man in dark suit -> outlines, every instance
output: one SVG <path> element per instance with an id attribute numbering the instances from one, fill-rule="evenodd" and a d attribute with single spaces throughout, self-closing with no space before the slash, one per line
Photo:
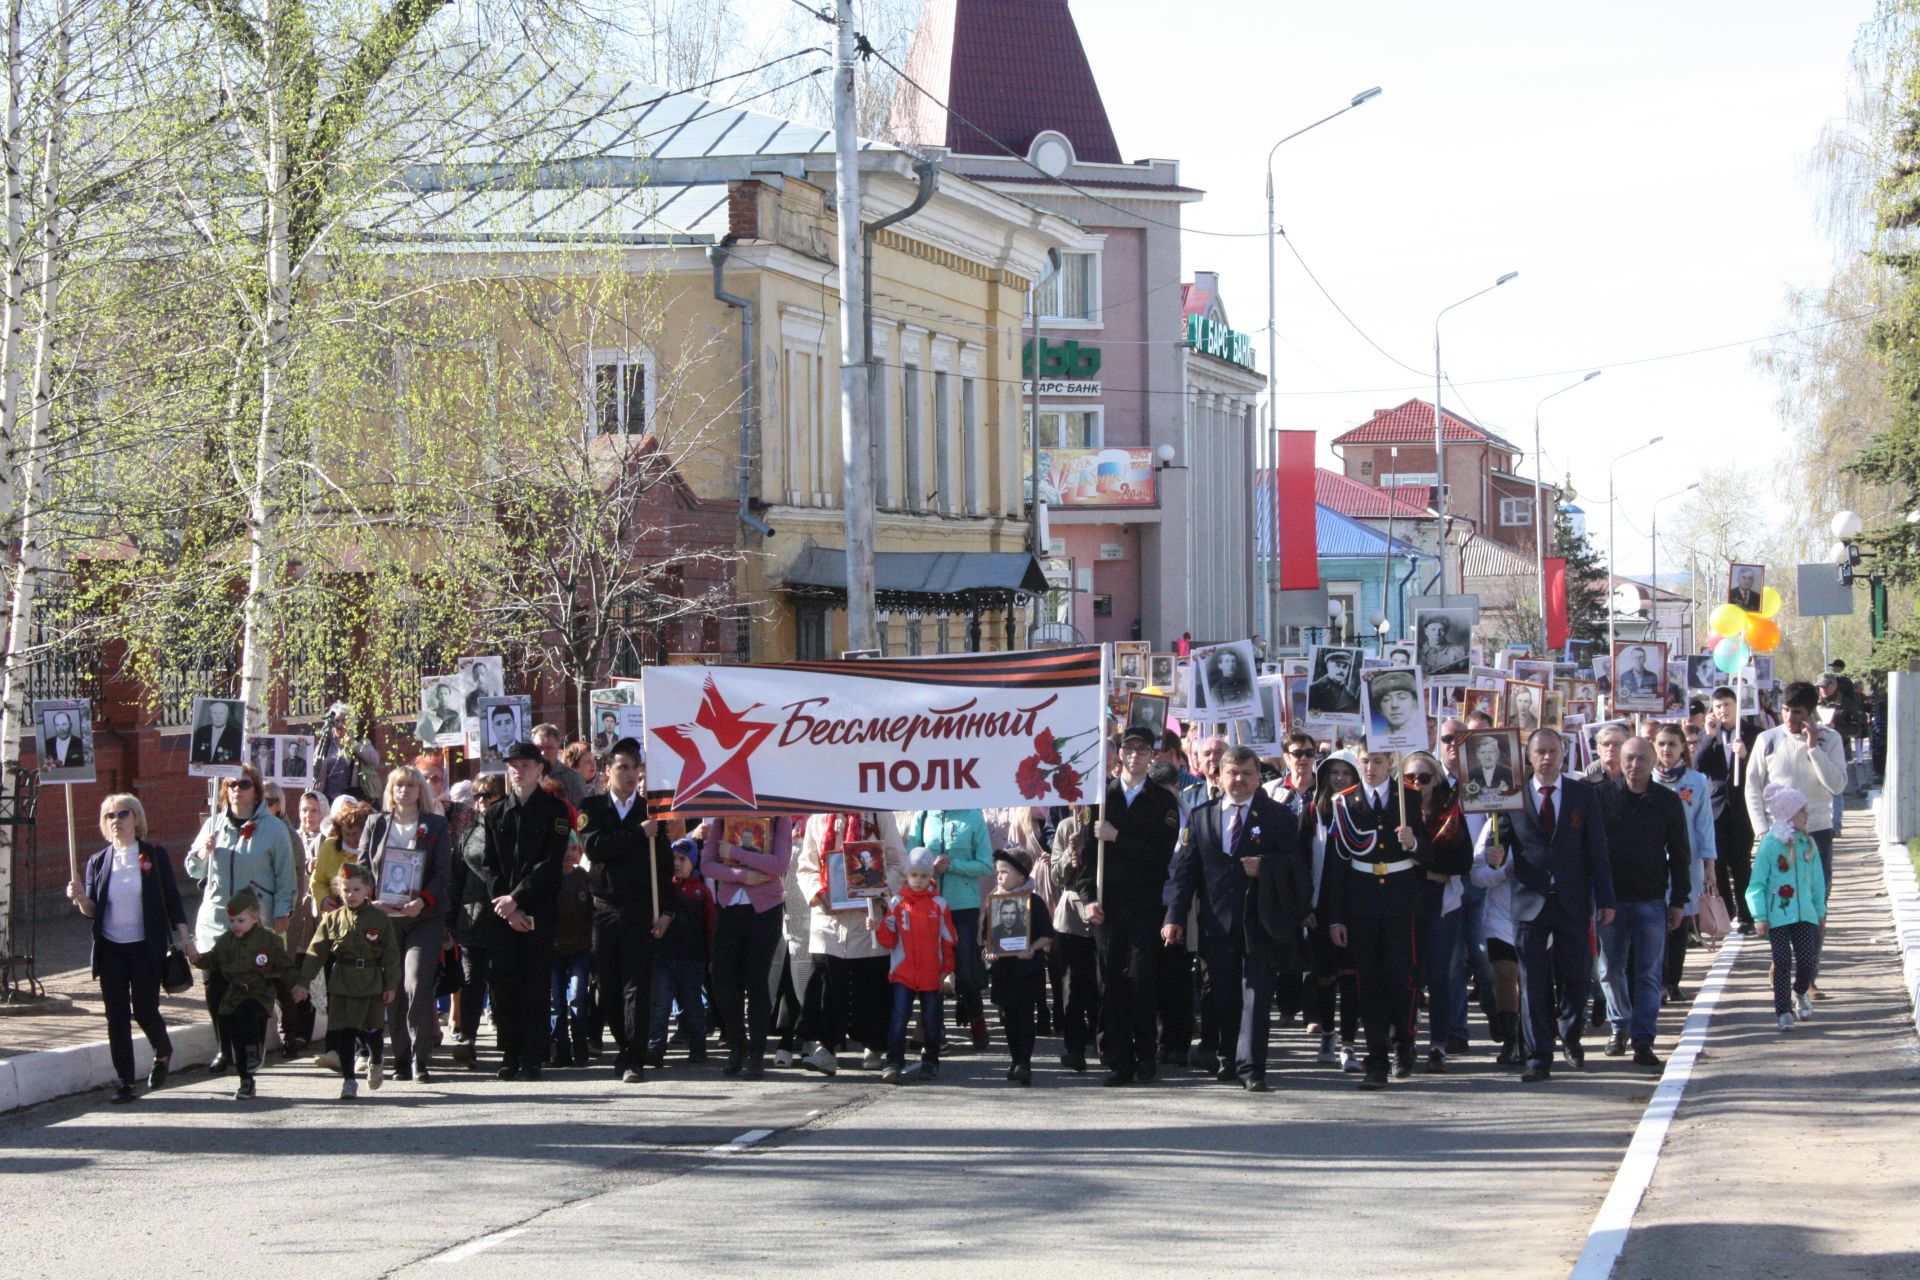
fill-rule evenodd
<path id="1" fill-rule="evenodd" d="M 1751 934 L 1755 928 L 1745 897 L 1755 836 L 1746 799 L 1746 775 L 1748 762 L 1760 729 L 1752 720 L 1739 717 L 1737 692 L 1723 685 L 1714 690 L 1709 714 L 1695 756 L 1694 766 L 1709 779 L 1716 848 L 1715 877 L 1721 898 L 1737 913 L 1740 934 Z"/>
<path id="2" fill-rule="evenodd" d="M 1154 744 L 1153 735 L 1136 726 L 1123 733 L 1119 759 L 1120 771 L 1107 788 L 1103 821 L 1091 825 L 1080 859 L 1081 877 L 1072 886 L 1088 904 L 1084 916 L 1093 925 L 1100 966 L 1102 1031 L 1109 1073 L 1102 1082 L 1110 1087 L 1151 1081 L 1157 1073 L 1157 999 L 1163 946 L 1159 931 L 1165 911 L 1164 895 L 1173 851 L 1180 832 L 1180 807 L 1174 793 L 1147 780 Z M 1104 885 L 1099 884 L 1097 840 L 1106 844 Z"/>
<path id="3" fill-rule="evenodd" d="M 43 759 L 45 765 L 58 768 L 75 768 L 83 766 L 86 762 L 84 747 L 80 738 L 74 734 L 73 718 L 70 712 L 56 712 L 52 718 L 51 731 L 46 738 Z"/>
<path id="4" fill-rule="evenodd" d="M 1358 690 L 1352 681 L 1352 658 L 1346 650 L 1336 650 L 1326 654 L 1322 661 L 1322 674 L 1310 684 L 1308 692 L 1308 708 L 1315 712 L 1337 714 L 1350 714 L 1359 712 Z"/>
<path id="5" fill-rule="evenodd" d="M 195 730 L 190 748 L 190 761 L 204 764 L 226 764 L 237 763 L 241 761 L 242 739 L 240 726 L 231 722 L 231 704 L 223 699 L 207 702 L 208 722 Z"/>
<path id="6" fill-rule="evenodd" d="M 1252 749 L 1238 745 L 1227 750 L 1218 773 L 1223 794 L 1192 810 L 1171 867 L 1169 901 L 1161 937 L 1170 948 L 1183 946 L 1190 907 L 1199 899 L 1199 925 L 1216 1037 L 1219 1081 L 1241 1083 L 1248 1091 L 1264 1092 L 1277 963 L 1299 959 L 1290 945 L 1311 893 L 1311 863 L 1300 854 L 1297 822 L 1289 809 L 1262 791 L 1259 758 Z M 1280 896 L 1268 895 L 1269 909 L 1262 913 L 1262 892 L 1270 878 L 1285 882 Z"/>
<path id="7" fill-rule="evenodd" d="M 1370 752 L 1361 758 L 1361 785 L 1336 799 L 1317 912 L 1327 922 L 1334 947 L 1347 947 L 1357 973 L 1360 1012 L 1367 1043 L 1366 1072 L 1359 1086 L 1366 1090 L 1386 1087 L 1390 1056 L 1396 1077 L 1411 1076 L 1415 1046 L 1415 918 L 1420 909 L 1426 868 L 1421 858 L 1418 802 L 1408 801 L 1403 824 L 1399 783 L 1392 777 L 1393 755 Z"/>
<path id="8" fill-rule="evenodd" d="M 1527 741 L 1532 777 L 1522 789 L 1526 807 L 1489 824 L 1482 837 L 1488 867 L 1503 868 L 1512 884 L 1511 910 L 1521 970 L 1523 1032 L 1528 1061 L 1522 1082 L 1544 1081 L 1550 1077 L 1556 1028 L 1555 987 L 1558 991 L 1557 1028 L 1567 1062 L 1578 1070 L 1585 1064 L 1580 1038 L 1584 1028 L 1591 966 L 1591 925 L 1597 908 L 1600 925 L 1610 925 L 1614 915 L 1614 894 L 1604 821 L 1595 789 L 1588 783 L 1561 775 L 1563 741 L 1558 731 L 1537 730 Z"/>
<path id="9" fill-rule="evenodd" d="M 561 875 L 575 825 L 565 803 L 540 788 L 546 765 L 540 750 L 528 741 L 513 742 L 505 752 L 507 793 L 487 809 L 483 819 L 484 893 L 491 899 L 493 912 L 509 929 L 501 945 L 490 953 L 488 976 L 496 1030 L 503 1060 L 499 1078 L 537 1080 L 547 1057 L 550 1031 L 548 997 Z"/>

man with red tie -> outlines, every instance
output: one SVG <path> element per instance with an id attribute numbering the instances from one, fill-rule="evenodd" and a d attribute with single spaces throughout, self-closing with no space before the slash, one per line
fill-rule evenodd
<path id="1" fill-rule="evenodd" d="M 1488 868 L 1504 869 L 1512 884 L 1511 909 L 1521 973 L 1523 1033 L 1528 1066 L 1520 1079 L 1529 1083 L 1550 1079 L 1556 1029 L 1565 1061 L 1576 1070 L 1584 1068 L 1583 1034 L 1592 958 L 1591 927 L 1597 912 L 1600 925 L 1612 923 L 1615 902 L 1605 827 L 1594 786 L 1561 773 L 1563 742 L 1559 732 L 1542 728 L 1529 737 L 1528 758 L 1533 774 L 1524 790 L 1525 807 L 1485 826 L 1480 839 Z"/>

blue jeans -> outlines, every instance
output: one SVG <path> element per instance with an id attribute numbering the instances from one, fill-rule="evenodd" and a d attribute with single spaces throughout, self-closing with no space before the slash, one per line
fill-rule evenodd
<path id="1" fill-rule="evenodd" d="M 887 1044 L 887 1061 L 896 1067 L 904 1065 L 908 1022 L 917 999 L 926 1035 L 922 1055 L 923 1062 L 937 1063 L 944 1038 L 942 992 L 937 988 L 931 991 L 917 992 L 900 983 L 890 983 L 892 1001 Z"/>
<path id="2" fill-rule="evenodd" d="M 1626 1031 L 1634 1048 L 1650 1047 L 1655 1039 L 1662 994 L 1666 937 L 1666 903 L 1660 899 L 1617 903 L 1612 923 L 1599 927 L 1603 980 L 1610 1023 L 1615 1031 Z"/>
<path id="3" fill-rule="evenodd" d="M 980 907 L 951 910 L 957 938 L 954 952 L 955 966 L 956 1017 L 961 1023 L 969 1024 L 984 1017 L 983 994 L 987 985 L 987 973 L 979 939 Z"/>
<path id="4" fill-rule="evenodd" d="M 699 960 L 656 961 L 653 970 L 653 993 L 648 1041 L 651 1049 L 662 1050 L 667 1044 L 672 1008 L 677 1004 L 680 1012 L 681 1026 L 690 1047 L 698 1047 L 703 1053 L 706 1039 L 706 1008 L 702 997 L 706 966 Z"/>
<path id="5" fill-rule="evenodd" d="M 1446 886 L 1429 882 L 1423 886 L 1423 908 L 1416 918 L 1416 945 L 1422 980 L 1428 992 L 1429 1048 L 1443 1049 L 1454 1028 L 1453 968 L 1457 943 L 1464 915 L 1461 908 L 1440 915 Z M 1464 1034 L 1464 1019 L 1458 1029 Z"/>
<path id="6" fill-rule="evenodd" d="M 550 1028 L 551 1042 L 556 1050 L 571 1050 L 584 1046 L 588 1038 L 589 1016 L 589 976 L 591 965 L 591 951 L 583 951 L 571 956 L 556 956 L 552 963 L 550 985 Z"/>

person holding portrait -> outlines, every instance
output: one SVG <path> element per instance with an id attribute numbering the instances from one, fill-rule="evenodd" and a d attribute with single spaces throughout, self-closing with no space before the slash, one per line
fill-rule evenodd
<path id="1" fill-rule="evenodd" d="M 364 827 L 357 860 L 372 870 L 381 908 L 390 917 L 402 959 L 402 981 L 394 999 L 384 1008 L 395 1079 L 428 1081 L 430 1057 L 439 1040 L 436 993 L 445 923 L 450 906 L 452 843 L 450 829 L 419 769 L 403 764 L 389 771 L 383 792 L 382 809 Z M 387 892 L 389 885 L 403 885 L 403 891 Z"/>

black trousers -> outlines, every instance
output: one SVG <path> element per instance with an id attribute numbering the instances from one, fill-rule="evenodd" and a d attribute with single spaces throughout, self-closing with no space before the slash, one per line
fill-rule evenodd
<path id="1" fill-rule="evenodd" d="M 1663 982 L 1668 989 L 1678 987 L 1684 972 L 1685 958 L 1695 924 L 1694 918 L 1684 918 L 1679 928 L 1669 931 L 1667 937 L 1667 947 L 1665 952 Z"/>
<path id="2" fill-rule="evenodd" d="M 1750 875 L 1754 835 L 1743 811 L 1737 819 L 1733 816 L 1736 811 L 1729 805 L 1728 812 L 1715 819 L 1716 863 L 1716 880 L 1722 899 L 1732 907 L 1741 923 L 1752 923 L 1752 916 L 1746 901 L 1746 891 Z"/>
<path id="3" fill-rule="evenodd" d="M 144 942 L 121 944 L 101 938 L 96 942 L 94 957 L 106 1016 L 110 1054 L 118 1081 L 131 1084 L 136 1078 L 131 1033 L 132 1025 L 137 1021 L 157 1059 L 170 1059 L 173 1047 L 159 1006 L 161 967 Z"/>
<path id="4" fill-rule="evenodd" d="M 492 948 L 477 944 L 463 943 L 460 947 L 461 979 L 459 1009 L 459 1016 L 455 1029 L 456 1039 L 470 1045 L 474 1043 L 489 990 L 487 976 Z"/>
<path id="5" fill-rule="evenodd" d="M 209 1014 L 214 1023 L 219 1055 L 232 1060 L 233 1048 L 229 1026 L 218 1012 L 230 986 L 226 978 L 216 969 L 205 970 L 204 993 Z"/>
<path id="6" fill-rule="evenodd" d="M 1205 968 L 1201 994 L 1208 1013 L 1205 1025 L 1207 1038 L 1202 1040 L 1202 1048 L 1219 1059 L 1222 1066 L 1230 1066 L 1235 1063 L 1242 1018 L 1243 989 L 1242 984 L 1244 958 L 1241 950 L 1223 938 L 1203 938 L 1200 945 Z"/>
<path id="7" fill-rule="evenodd" d="M 891 984 L 888 979 L 889 957 L 850 958 L 816 954 L 805 994 L 800 1039 L 815 1041 L 836 1053 L 852 1039 L 871 1051 L 886 1047 L 892 1008 Z"/>
<path id="8" fill-rule="evenodd" d="M 1161 972 L 1157 996 L 1160 1045 L 1178 1050 L 1183 1060 L 1193 1040 L 1195 1015 L 1194 980 L 1194 954 L 1182 945 L 1165 949 L 1161 959 Z"/>
<path id="9" fill-rule="evenodd" d="M 345 1028 L 336 1030 L 330 1028 L 326 1037 L 327 1046 L 339 1059 L 341 1071 L 346 1079 L 356 1079 L 356 1049 L 363 1049 L 366 1060 L 370 1063 L 380 1063 L 383 1059 L 383 1032 L 377 1029 Z"/>
<path id="10" fill-rule="evenodd" d="M 549 1009 L 553 942 L 553 929 L 543 927 L 524 933 L 514 933 L 511 938 L 488 951 L 489 970 L 488 975 L 496 1027 L 504 1065 L 519 1068 L 538 1068 L 545 1065 L 550 1035 Z"/>
<path id="11" fill-rule="evenodd" d="M 617 1049 L 614 1069 L 621 1073 L 642 1066 L 650 1031 L 654 981 L 653 969 L 655 946 L 647 907 L 621 907 L 596 899 L 593 907 L 591 949 L 593 971 L 598 990 L 598 1008 Z"/>
<path id="12" fill-rule="evenodd" d="M 1059 934 L 1054 941 L 1061 958 L 1065 993 L 1061 1007 L 1060 1032 L 1068 1053 L 1084 1053 L 1093 1042 L 1100 1015 L 1100 998 L 1098 986 L 1098 949 L 1092 936 Z"/>
<path id="13" fill-rule="evenodd" d="M 1556 1032 L 1565 1043 L 1578 1044 L 1586 1022 L 1586 1008 L 1593 957 L 1589 919 L 1569 913 L 1556 896 L 1550 896 L 1537 917 L 1530 921 L 1515 921 L 1515 943 L 1521 970 L 1521 1020 L 1528 1061 L 1535 1066 L 1551 1067 Z"/>
<path id="14" fill-rule="evenodd" d="M 1011 1062 L 1015 1065 L 1030 1066 L 1036 1040 L 1035 1026 L 1038 1007 L 1046 993 L 1046 976 L 1043 962 L 1036 959 L 1029 961 L 1001 961 L 994 965 L 990 980 L 991 999 L 999 1014 Z M 1001 973 L 1001 967 L 1016 964 L 1028 966 L 1030 971 Z"/>
<path id="15" fill-rule="evenodd" d="M 1246 953 L 1241 964 L 1242 986 L 1241 1017 L 1236 1029 L 1235 1067 L 1240 1080 L 1264 1079 L 1270 1054 L 1271 1034 L 1278 974 L 1273 953 L 1266 948 L 1255 948 Z M 1290 968 L 1296 979 L 1299 971 Z"/>
<path id="16" fill-rule="evenodd" d="M 1356 971 L 1359 1012 L 1367 1044 L 1368 1067 L 1383 1068 L 1388 1064 L 1396 1035 L 1402 1053 L 1410 1052 L 1415 1041 L 1416 988 L 1414 978 L 1417 960 L 1414 919 L 1410 916 L 1357 917 L 1347 922 L 1348 954 Z"/>
<path id="17" fill-rule="evenodd" d="M 251 1079 L 261 1062 L 269 1009 L 253 1000 L 245 1000 L 232 1013 L 219 1018 L 222 1033 L 231 1045 L 232 1055 L 241 1080 Z"/>
<path id="18" fill-rule="evenodd" d="M 771 1012 L 770 984 L 773 958 L 783 938 L 784 903 L 760 912 L 747 903 L 721 909 L 717 914 L 711 960 L 712 997 L 716 1016 L 727 1029 L 731 1057 L 743 1059 L 754 1067 L 763 1067 Z"/>
<path id="19" fill-rule="evenodd" d="M 1101 1021 L 1107 1064 L 1115 1070 L 1132 1071 L 1140 1062 L 1154 1063 L 1157 1052 L 1157 1001 L 1164 948 L 1159 932 L 1163 914 L 1156 910 L 1115 912 L 1096 928 L 1095 937 L 1099 952 L 1102 993 Z"/>

